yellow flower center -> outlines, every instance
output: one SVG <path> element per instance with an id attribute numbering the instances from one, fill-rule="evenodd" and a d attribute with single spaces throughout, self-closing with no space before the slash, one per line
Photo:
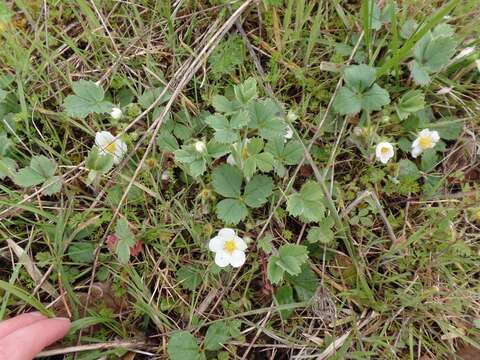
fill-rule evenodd
<path id="1" fill-rule="evenodd" d="M 422 150 L 428 149 L 432 147 L 433 147 L 432 138 L 429 136 L 419 137 L 419 144 Z"/>
<path id="2" fill-rule="evenodd" d="M 116 144 L 117 143 L 113 142 L 111 143 L 105 147 L 105 151 L 113 155 L 114 153 L 115 155 L 116 148 Z"/>
<path id="3" fill-rule="evenodd" d="M 232 254 L 236 249 L 236 245 L 234 240 L 233 238 L 228 240 L 224 243 L 224 251 L 229 252 L 227 253 Z"/>
<path id="4" fill-rule="evenodd" d="M 382 147 L 380 151 L 382 155 L 387 155 L 390 151 L 391 150 L 387 147 Z"/>
<path id="5" fill-rule="evenodd" d="M 477 210 L 475 214 L 476 221 L 479 222 L 480 222 L 480 210 Z"/>

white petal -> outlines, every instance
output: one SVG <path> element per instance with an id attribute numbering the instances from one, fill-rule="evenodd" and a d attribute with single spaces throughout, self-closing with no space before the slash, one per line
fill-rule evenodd
<path id="1" fill-rule="evenodd" d="M 234 230 L 230 228 L 224 228 L 220 230 L 218 234 L 218 237 L 224 238 L 224 239 L 228 240 L 228 239 L 236 237 L 236 234 Z"/>
<path id="2" fill-rule="evenodd" d="M 431 133 L 429 129 L 424 129 L 418 134 L 418 138 L 423 137 L 430 136 L 430 132 Z"/>
<path id="3" fill-rule="evenodd" d="M 219 236 L 216 236 L 209 241 L 209 250 L 213 251 L 214 252 L 219 252 L 223 250 L 225 239 Z"/>
<path id="4" fill-rule="evenodd" d="M 242 266 L 245 263 L 246 257 L 244 252 L 239 250 L 235 250 L 230 257 L 230 263 L 233 267 L 237 268 Z"/>
<path id="5" fill-rule="evenodd" d="M 414 148 L 418 148 L 419 146 L 419 138 L 418 138 L 414 140 L 411 146 L 413 151 Z"/>
<path id="6" fill-rule="evenodd" d="M 220 267 L 225 267 L 229 265 L 231 259 L 229 255 L 225 252 L 223 251 L 219 251 L 221 252 L 216 252 L 215 257 L 215 263 Z"/>
<path id="7" fill-rule="evenodd" d="M 440 137 L 438 131 L 432 131 L 431 134 L 430 133 L 432 139 L 434 143 L 438 142 L 440 139 Z"/>
<path id="8" fill-rule="evenodd" d="M 244 240 L 241 238 L 237 236 L 235 236 L 234 239 L 235 246 L 237 250 L 244 251 L 247 249 L 247 246 Z"/>
<path id="9" fill-rule="evenodd" d="M 229 155 L 228 156 L 226 160 L 227 164 L 234 166 L 236 165 L 236 162 L 233 156 L 231 154 Z"/>
<path id="10" fill-rule="evenodd" d="M 422 149 L 418 146 L 413 148 L 412 149 L 411 153 L 413 158 L 415 158 L 422 153 Z"/>
<path id="11" fill-rule="evenodd" d="M 116 164 L 120 163 L 120 162 L 124 156 L 127 150 L 127 146 L 125 142 L 120 139 L 118 139 L 114 142 L 116 143 L 114 158 L 114 163 Z"/>
<path id="12" fill-rule="evenodd" d="M 293 130 L 288 124 L 285 135 L 284 136 L 285 139 L 291 139 L 293 136 Z"/>
<path id="13" fill-rule="evenodd" d="M 100 131 L 102 132 L 97 132 L 95 136 L 95 143 L 98 147 L 102 149 L 102 150 L 110 144 L 115 141 L 115 138 L 110 132 L 106 131 Z"/>

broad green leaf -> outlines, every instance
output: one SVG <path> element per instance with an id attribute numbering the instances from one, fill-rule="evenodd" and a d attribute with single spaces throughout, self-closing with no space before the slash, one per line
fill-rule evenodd
<path id="1" fill-rule="evenodd" d="M 412 70 L 412 74 L 414 82 L 418 85 L 423 86 L 424 86 L 430 83 L 431 79 L 430 78 L 428 69 L 420 64 L 416 61 L 413 61 Z"/>
<path id="2" fill-rule="evenodd" d="M 408 178 L 412 180 L 417 180 L 420 176 L 421 178 L 421 174 L 416 165 L 412 161 L 405 159 L 404 159 L 399 162 L 399 177 L 400 179 L 404 178 Z"/>
<path id="3" fill-rule="evenodd" d="M 266 253 L 269 254 L 272 252 L 273 248 L 273 243 L 272 245 L 273 237 L 270 233 L 266 233 L 262 238 L 258 240 L 257 245 L 257 247 Z"/>
<path id="4" fill-rule="evenodd" d="M 284 161 L 286 165 L 296 165 L 300 162 L 303 157 L 304 153 L 304 151 L 303 147 L 299 141 L 292 140 L 288 142 L 287 143 L 284 149 L 282 158 Z"/>
<path id="5" fill-rule="evenodd" d="M 454 121 L 451 121 L 432 125 L 431 128 L 438 131 L 441 138 L 441 139 L 450 140 L 457 140 L 463 130 L 463 126 L 462 122 Z"/>
<path id="6" fill-rule="evenodd" d="M 362 103 L 361 98 L 357 95 L 351 90 L 345 86 L 342 86 L 339 90 L 335 98 L 333 105 L 333 109 L 338 113 L 342 115 L 353 115 L 358 113 L 361 111 Z"/>
<path id="7" fill-rule="evenodd" d="M 279 259 L 276 264 L 289 274 L 292 275 L 296 275 L 300 274 L 301 270 L 301 266 L 305 263 L 308 258 L 308 251 L 306 247 L 307 246 L 291 244 L 283 245 L 279 248 Z"/>
<path id="8" fill-rule="evenodd" d="M 419 90 L 413 90 L 404 94 L 400 99 L 396 108 L 398 116 L 401 120 L 405 119 L 412 113 L 422 110 L 425 106 L 425 95 Z"/>
<path id="9" fill-rule="evenodd" d="M 307 222 L 320 221 L 324 218 L 325 208 L 323 201 L 323 194 L 318 183 L 309 181 L 303 185 L 300 191 L 289 196 L 287 200 L 287 211 L 294 216 L 299 217 Z"/>
<path id="10" fill-rule="evenodd" d="M 376 111 L 381 110 L 382 107 L 390 103 L 390 99 L 388 91 L 387 91 L 376 84 L 373 84 L 366 92 L 362 94 L 362 98 L 361 105 L 362 109 L 369 111 Z"/>
<path id="11" fill-rule="evenodd" d="M 218 95 L 214 95 L 212 99 L 212 104 L 216 111 L 219 112 L 229 114 L 237 111 L 239 107 L 239 105 L 236 101 L 232 101 L 228 100 L 225 96 Z"/>
<path id="12" fill-rule="evenodd" d="M 228 341 L 231 337 L 228 327 L 224 321 L 219 321 L 209 326 L 207 331 L 205 337 L 204 345 L 206 350 L 211 351 L 216 351 L 221 349 L 223 344 Z"/>
<path id="13" fill-rule="evenodd" d="M 239 169 L 233 166 L 225 164 L 218 167 L 214 170 L 212 175 L 213 183 L 213 187 L 215 191 L 225 197 L 230 197 L 234 198 L 240 196 L 241 185 L 242 183 L 242 174 Z"/>
<path id="14" fill-rule="evenodd" d="M 422 153 L 421 162 L 421 168 L 423 172 L 427 172 L 427 173 L 433 170 L 438 163 L 438 157 L 434 149 L 429 149 Z"/>
<path id="15" fill-rule="evenodd" d="M 376 72 L 375 68 L 369 66 L 364 64 L 359 65 L 353 65 L 346 68 L 344 72 L 344 76 L 345 82 L 350 89 L 358 93 L 362 93 L 367 89 L 375 82 L 376 78 Z"/>
<path id="16" fill-rule="evenodd" d="M 115 230 L 115 233 L 118 238 L 118 240 L 116 248 L 116 252 L 120 262 L 126 264 L 124 263 L 128 263 L 130 256 L 130 247 L 134 246 L 136 242 L 134 235 L 129 228 L 128 223 L 124 218 L 120 218 L 117 222 Z"/>
<path id="17" fill-rule="evenodd" d="M 183 288 L 188 290 L 193 291 L 199 286 L 202 281 L 202 276 L 200 270 L 192 266 L 182 266 L 176 273 L 176 278 Z"/>
<path id="18" fill-rule="evenodd" d="M 48 196 L 60 192 L 62 185 L 62 178 L 59 176 L 53 176 L 45 181 L 44 186 L 46 186 L 42 192 L 43 194 Z"/>
<path id="19" fill-rule="evenodd" d="M 232 115 L 231 119 L 230 124 L 233 129 L 239 129 L 243 128 L 248 125 L 248 124 L 250 120 L 248 111 L 244 110 L 241 110 Z"/>
<path id="20" fill-rule="evenodd" d="M 418 25 L 416 21 L 412 19 L 407 19 L 403 25 L 402 26 L 400 31 L 400 35 L 403 39 L 407 39 L 411 37 L 415 32 L 418 27 Z"/>
<path id="21" fill-rule="evenodd" d="M 263 175 L 256 175 L 248 182 L 245 188 L 244 195 L 244 199 L 246 204 L 251 207 L 256 208 L 261 206 L 266 203 L 267 199 L 271 194 L 273 189 L 273 182 L 271 178 L 267 176 Z"/>
<path id="22" fill-rule="evenodd" d="M 7 157 L 0 157 L 0 180 L 2 180 L 6 177 L 9 176 L 7 177 L 13 178 L 15 175 L 15 171 L 16 173 L 17 166 L 16 162 L 12 159 Z"/>
<path id="23" fill-rule="evenodd" d="M 211 115 L 206 118 L 205 122 L 215 130 L 215 138 L 219 143 L 223 143 L 227 144 L 232 143 L 238 141 L 239 137 L 238 133 L 233 129 L 232 129 L 228 120 L 225 116 L 216 114 L 217 115 Z"/>
<path id="24" fill-rule="evenodd" d="M 217 203 L 216 210 L 217 216 L 227 224 L 232 224 L 234 225 L 245 219 L 248 214 L 248 210 L 244 203 L 237 199 L 228 198 L 221 201 Z"/>
<path id="25" fill-rule="evenodd" d="M 91 263 L 94 257 L 93 257 L 95 250 L 95 243 L 91 242 L 74 242 L 69 246 L 68 251 L 68 255 L 71 260 L 76 263 Z"/>
<path id="26" fill-rule="evenodd" d="M 274 298 L 276 305 L 285 305 L 294 303 L 293 292 L 292 288 L 291 287 L 287 285 L 283 285 L 282 287 L 278 288 L 274 296 Z M 287 310 L 282 310 L 281 309 L 280 314 L 283 320 L 287 320 L 289 316 L 293 313 L 293 309 L 285 309 Z"/>
<path id="27" fill-rule="evenodd" d="M 209 156 L 215 159 L 219 158 L 225 155 L 229 152 L 229 147 L 227 144 L 223 144 L 219 143 L 214 140 L 210 140 L 207 144 L 207 152 Z"/>
<path id="28" fill-rule="evenodd" d="M 171 95 L 170 92 L 166 91 L 164 86 L 160 86 L 160 87 L 153 88 L 145 90 L 142 95 L 138 98 L 138 102 L 140 105 L 144 110 L 148 108 L 161 96 L 161 98 L 157 104 L 158 105 L 159 105 L 166 102 L 170 99 Z"/>
<path id="29" fill-rule="evenodd" d="M 257 83 L 255 79 L 253 78 L 249 78 L 241 84 L 234 86 L 234 90 L 235 96 L 238 102 L 242 104 L 246 104 L 250 101 L 257 97 Z"/>
<path id="30" fill-rule="evenodd" d="M 274 159 L 272 154 L 265 152 L 258 154 L 255 157 L 256 162 L 256 166 L 263 172 L 269 172 L 273 170 L 273 167 Z"/>
<path id="31" fill-rule="evenodd" d="M 179 145 L 177 140 L 171 133 L 166 131 L 162 131 L 157 138 L 157 144 L 160 150 L 168 152 L 173 152 L 179 149 Z"/>
<path id="32" fill-rule="evenodd" d="M 41 184 L 45 181 L 45 178 L 39 174 L 30 167 L 25 167 L 27 168 L 20 169 L 15 175 L 13 179 L 14 182 L 18 185 L 22 187 L 28 187 Z"/>
<path id="33" fill-rule="evenodd" d="M 309 301 L 314 295 L 318 287 L 319 283 L 318 279 L 314 272 L 306 264 L 302 266 L 301 273 L 296 276 L 287 275 L 286 278 L 289 283 L 293 285 L 296 293 L 300 301 Z"/>
<path id="34" fill-rule="evenodd" d="M 249 106 L 249 114 L 250 118 L 249 127 L 258 129 L 258 134 L 265 139 L 270 140 L 277 138 L 283 138 L 287 126 L 283 118 L 283 111 L 279 105 L 274 101 L 268 98 L 267 100 L 251 102 Z"/>
<path id="35" fill-rule="evenodd" d="M 435 72 L 439 71 L 443 66 L 447 65 L 449 61 L 455 52 L 456 42 L 454 38 L 436 37 L 431 40 L 425 49 L 424 56 L 423 60 L 427 60 L 425 64 L 429 69 L 430 71 Z"/>
<path id="36" fill-rule="evenodd" d="M 86 162 L 86 167 L 90 170 L 95 171 L 99 173 L 106 173 L 112 168 L 114 159 L 112 155 L 108 154 L 100 154 L 97 146 L 94 146 L 89 153 Z"/>
<path id="37" fill-rule="evenodd" d="M 176 161 L 188 164 L 193 162 L 199 158 L 199 153 L 195 150 L 193 146 L 189 145 L 185 146 L 185 144 L 181 149 L 174 151 L 175 159 Z"/>
<path id="38" fill-rule="evenodd" d="M 283 281 L 284 271 L 281 267 L 276 264 L 280 260 L 279 256 L 270 256 L 267 268 L 267 272 L 269 281 L 273 284 L 278 284 L 282 282 Z"/>
<path id="39" fill-rule="evenodd" d="M 253 155 L 260 153 L 264 146 L 264 143 L 262 139 L 257 137 L 250 139 L 250 140 L 246 145 L 248 153 L 250 156 Z"/>
<path id="40" fill-rule="evenodd" d="M 205 159 L 201 158 L 198 159 L 188 164 L 189 170 L 190 172 L 193 177 L 197 177 L 202 175 L 206 170 L 206 163 Z"/>
<path id="41" fill-rule="evenodd" d="M 173 334 L 170 338 L 167 349 L 168 354 L 171 360 L 205 360 L 206 358 L 204 353 L 200 351 L 198 344 L 195 338 L 189 332 L 185 331 L 181 331 Z"/>
<path id="42" fill-rule="evenodd" d="M 72 88 L 74 92 L 74 95 L 70 95 L 66 97 L 63 104 L 66 111 L 70 116 L 81 118 L 84 118 L 91 113 L 96 113 L 98 114 L 110 112 L 113 106 L 110 102 L 104 100 L 104 91 L 100 86 L 91 81 L 81 80 L 72 84 Z"/>
<path id="43" fill-rule="evenodd" d="M 57 168 L 57 165 L 55 161 L 48 158 L 42 155 L 32 157 L 30 164 L 30 167 L 41 176 L 45 179 L 49 178 L 53 176 Z"/>

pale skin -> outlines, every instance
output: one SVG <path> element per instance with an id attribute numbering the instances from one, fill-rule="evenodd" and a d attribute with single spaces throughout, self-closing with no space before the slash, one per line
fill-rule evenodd
<path id="1" fill-rule="evenodd" d="M 70 327 L 70 320 L 66 318 L 49 318 L 39 313 L 35 312 L 23 314 L 7 320 L 0 322 L 0 360 L 31 360 L 44 348 L 62 338 L 66 335 Z"/>

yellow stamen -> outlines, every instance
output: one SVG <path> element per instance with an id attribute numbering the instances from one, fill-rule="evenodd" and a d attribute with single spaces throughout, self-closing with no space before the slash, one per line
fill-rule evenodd
<path id="1" fill-rule="evenodd" d="M 234 240 L 233 238 L 228 240 L 224 243 L 224 251 L 229 252 L 227 253 L 232 254 L 236 249 L 236 245 Z"/>
<path id="2" fill-rule="evenodd" d="M 105 147 L 106 152 L 111 153 L 109 154 L 114 154 L 116 150 L 116 144 L 117 143 L 113 142 L 111 143 Z"/>
<path id="3" fill-rule="evenodd" d="M 422 150 L 424 150 L 428 149 L 432 147 L 432 138 L 429 136 L 419 137 L 419 144 Z"/>
<path id="4" fill-rule="evenodd" d="M 382 147 L 381 150 L 381 154 L 383 155 L 387 155 L 389 153 L 390 149 L 386 147 Z"/>

